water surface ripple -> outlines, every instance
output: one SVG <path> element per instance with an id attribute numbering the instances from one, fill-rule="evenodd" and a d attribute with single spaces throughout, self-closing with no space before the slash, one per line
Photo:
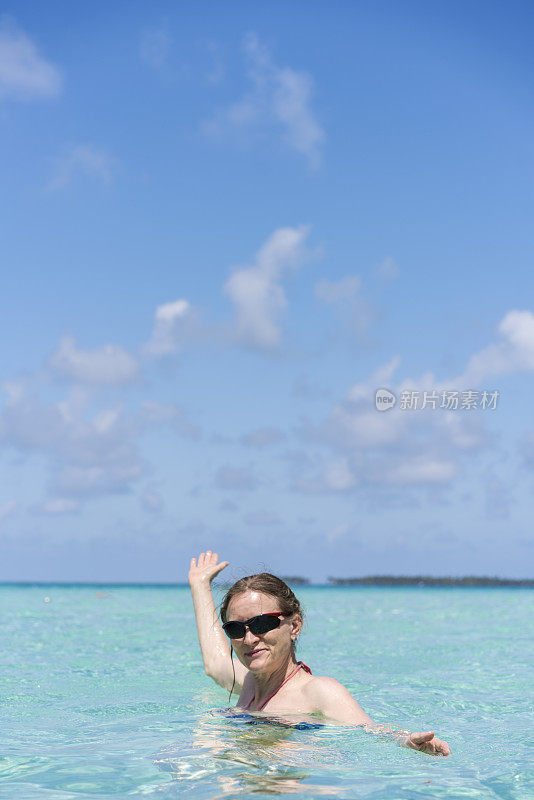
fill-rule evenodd
<path id="1" fill-rule="evenodd" d="M 3 644 L 0 667 L 2 726 L 0 750 L 0 799 L 61 800 L 146 797 L 249 798 L 288 793 L 297 797 L 365 798 L 369 800 L 409 800 L 434 798 L 527 800 L 534 797 L 530 750 L 533 730 L 529 692 L 532 682 L 532 589 L 395 587 L 303 587 L 298 592 L 308 615 L 298 654 L 318 674 L 329 674 L 343 682 L 375 721 L 416 731 L 432 729 L 452 747 L 450 758 L 436 758 L 402 748 L 388 738 L 337 725 L 300 729 L 270 721 L 252 724 L 250 718 L 228 714 L 228 696 L 204 676 L 188 588 L 180 587 L 90 587 L 0 586 L 0 608 Z"/>

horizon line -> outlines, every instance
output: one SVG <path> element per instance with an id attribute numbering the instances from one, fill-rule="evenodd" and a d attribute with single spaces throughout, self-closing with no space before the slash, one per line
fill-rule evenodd
<path id="1" fill-rule="evenodd" d="M 454 582 L 463 581 L 491 581 L 497 583 L 510 583 L 515 584 L 534 583 L 534 578 L 516 578 L 482 575 L 442 576 L 420 575 L 394 575 L 376 575 L 337 577 L 331 576 L 324 581 L 315 581 L 303 576 L 280 576 L 288 583 L 300 584 L 302 586 L 319 586 L 335 588 L 345 585 L 382 585 L 390 581 L 399 582 L 403 581 L 410 582 L 415 585 L 428 581 L 432 583 L 442 581 Z M 149 581 L 111 580 L 107 581 L 99 580 L 44 580 L 38 579 L 0 580 L 0 586 L 84 586 L 145 587 L 189 587 L 188 581 Z M 232 583 L 225 581 L 215 581 L 214 586 L 223 587 Z"/>

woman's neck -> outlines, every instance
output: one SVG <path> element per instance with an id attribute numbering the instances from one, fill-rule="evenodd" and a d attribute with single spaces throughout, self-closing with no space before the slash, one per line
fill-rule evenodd
<path id="1" fill-rule="evenodd" d="M 284 682 L 295 669 L 297 665 L 294 655 L 292 654 L 289 660 L 278 668 L 268 674 L 264 673 L 253 673 L 254 685 L 254 698 L 255 702 L 260 704 Z"/>

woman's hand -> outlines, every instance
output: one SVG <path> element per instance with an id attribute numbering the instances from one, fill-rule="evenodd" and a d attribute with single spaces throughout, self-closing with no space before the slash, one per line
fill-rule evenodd
<path id="1" fill-rule="evenodd" d="M 209 550 L 200 554 L 198 560 L 192 557 L 188 576 L 189 582 L 191 586 L 201 584 L 205 584 L 209 585 L 215 576 L 219 574 L 229 563 L 226 560 L 218 563 L 218 554 Z"/>
<path id="2" fill-rule="evenodd" d="M 406 746 L 429 754 L 446 756 L 450 754 L 450 747 L 446 742 L 434 737 L 433 732 L 414 733 L 410 734 L 405 741 Z"/>

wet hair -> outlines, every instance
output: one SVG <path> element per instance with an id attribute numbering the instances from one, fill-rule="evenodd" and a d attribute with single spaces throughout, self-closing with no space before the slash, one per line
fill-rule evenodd
<path id="1" fill-rule="evenodd" d="M 230 587 L 225 596 L 220 607 L 220 613 L 223 623 L 227 621 L 227 611 L 229 603 L 234 597 L 247 591 L 254 591 L 272 596 L 279 601 L 281 611 L 303 615 L 300 603 L 289 586 L 283 580 L 272 574 L 268 573 L 260 573 L 250 576 L 244 577 L 239 580 Z"/>
<path id="2" fill-rule="evenodd" d="M 227 592 L 220 606 L 220 615 L 223 623 L 227 622 L 227 611 L 230 601 L 235 597 L 247 591 L 254 591 L 274 597 L 279 603 L 280 611 L 298 615 L 304 620 L 304 614 L 299 601 L 289 586 L 281 579 L 271 573 L 260 573 L 254 575 L 243 577 L 231 586 Z M 235 669 L 233 659 L 233 647 L 231 646 L 231 656 L 234 680 L 230 692 L 229 703 L 235 683 Z M 296 643 L 292 641 L 292 652 L 294 655 L 296 648 Z"/>

